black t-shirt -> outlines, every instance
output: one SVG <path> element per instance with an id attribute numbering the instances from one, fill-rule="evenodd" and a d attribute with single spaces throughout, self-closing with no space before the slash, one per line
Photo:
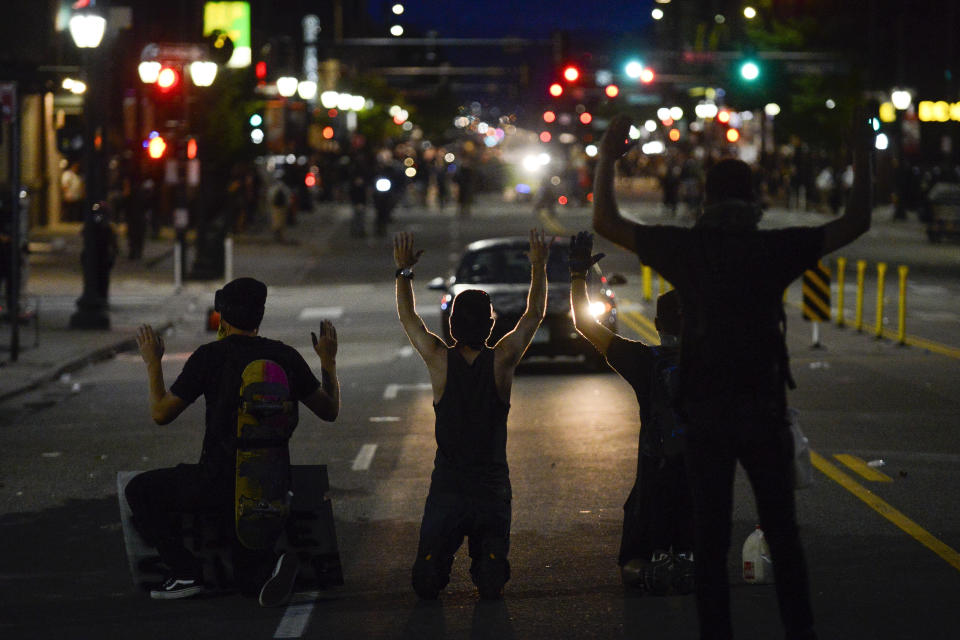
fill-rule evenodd
<path id="1" fill-rule="evenodd" d="M 643 226 L 636 233 L 637 253 L 641 261 L 655 269 L 679 291 L 683 313 L 680 357 L 681 393 L 684 400 L 695 400 L 727 393 L 784 393 L 785 378 L 782 335 L 780 327 L 784 289 L 821 257 L 824 237 L 823 227 L 797 227 L 774 230 L 705 227 Z"/>
<path id="2" fill-rule="evenodd" d="M 215 411 L 221 386 L 220 375 L 227 365 L 230 350 L 234 349 L 238 360 L 243 363 L 262 358 L 275 361 L 282 366 L 287 374 L 293 400 L 298 401 L 309 396 L 320 387 L 320 383 L 304 359 L 297 350 L 281 342 L 257 336 L 231 335 L 223 339 L 200 346 L 188 359 L 182 371 L 170 388 L 170 392 L 189 404 L 203 394 L 206 408 L 204 446 L 200 464 L 216 467 L 230 462 L 221 455 L 225 452 L 221 443 L 235 432 L 216 424 Z"/>

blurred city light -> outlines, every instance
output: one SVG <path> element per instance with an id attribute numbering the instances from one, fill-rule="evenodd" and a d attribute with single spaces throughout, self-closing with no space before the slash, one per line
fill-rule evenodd
<path id="1" fill-rule="evenodd" d="M 404 32 L 403 26 L 399 25 L 393 25 L 390 29 L 390 34 L 396 37 L 402 36 Z"/>
<path id="2" fill-rule="evenodd" d="M 397 3 L 392 6 L 392 10 L 393 14 L 398 15 L 400 15 L 404 13 L 404 7 L 401 3 Z"/>
<path id="3" fill-rule="evenodd" d="M 651 155 L 661 154 L 665 152 L 665 147 L 663 143 L 659 140 L 655 140 L 643 144 L 641 149 L 644 154 Z"/>
<path id="4" fill-rule="evenodd" d="M 743 78 L 748 81 L 756 80 L 760 74 L 759 66 L 754 61 L 745 61 L 740 68 L 740 73 Z"/>
<path id="5" fill-rule="evenodd" d="M 826 108 L 831 110 L 835 108 L 836 104 L 834 100 L 832 99 L 827 99 L 825 103 Z"/>
<path id="6" fill-rule="evenodd" d="M 581 123 L 586 125 L 591 123 L 593 119 L 592 115 L 588 112 L 585 112 L 580 115 L 579 119 Z"/>
<path id="7" fill-rule="evenodd" d="M 651 12 L 651 15 L 654 20 L 660 20 L 664 17 L 664 13 L 662 9 L 658 8 L 654 8 Z"/>
<path id="8" fill-rule="evenodd" d="M 585 154 L 589 157 L 595 157 L 598 153 L 598 149 L 596 145 L 590 144 L 584 148 Z"/>
<path id="9" fill-rule="evenodd" d="M 891 94 L 891 101 L 894 107 L 898 110 L 906 110 L 910 105 L 912 101 L 912 97 L 909 91 L 904 90 L 894 90 Z"/>
<path id="10" fill-rule="evenodd" d="M 605 92 L 606 96 L 610 98 L 616 98 L 619 94 L 619 87 L 614 84 L 610 84 L 605 87 Z"/>
<path id="11" fill-rule="evenodd" d="M 138 66 L 138 73 L 142 82 L 146 84 L 152 84 L 156 82 L 162 66 L 158 61 L 143 61 Z"/>
<path id="12" fill-rule="evenodd" d="M 886 150 L 889 145 L 889 140 L 887 134 L 881 133 L 876 136 L 875 143 L 875 148 L 878 150 Z"/>
<path id="13" fill-rule="evenodd" d="M 675 128 L 671 128 L 668 134 L 669 139 L 674 142 L 679 141 L 680 137 L 680 131 Z"/>
<path id="14" fill-rule="evenodd" d="M 635 126 L 631 125 L 628 135 L 629 139 L 636 140 L 641 137 L 641 133 L 639 129 Z"/>
<path id="15" fill-rule="evenodd" d="M 675 106 L 670 108 L 670 116 L 674 121 L 682 119 L 683 115 L 683 110 L 679 106 Z"/>
<path id="16" fill-rule="evenodd" d="M 628 77 L 632 79 L 639 79 L 644 68 L 642 62 L 635 60 L 630 60 L 625 66 L 625 72 Z"/>
<path id="17" fill-rule="evenodd" d="M 580 76 L 580 71 L 575 66 L 571 65 L 566 67 L 563 71 L 563 78 L 569 82 L 574 82 L 578 80 Z"/>
<path id="18" fill-rule="evenodd" d="M 647 84 L 651 83 L 655 79 L 655 75 L 653 70 L 649 67 L 645 67 L 640 74 L 640 79 L 642 83 Z"/>
<path id="19" fill-rule="evenodd" d="M 556 116 L 555 112 L 549 110 L 544 112 L 543 116 L 543 120 L 548 123 L 552 123 L 556 120 Z"/>
<path id="20" fill-rule="evenodd" d="M 645 130 L 651 133 L 655 132 L 658 126 L 656 121 L 651 119 L 645 121 L 644 126 Z"/>
<path id="21" fill-rule="evenodd" d="M 771 117 L 777 116 L 781 111 L 781 109 L 779 105 L 775 103 L 769 103 L 765 105 L 764 110 L 765 114 Z"/>
<path id="22" fill-rule="evenodd" d="M 218 68 L 216 63 L 211 61 L 202 61 L 198 60 L 190 63 L 188 69 L 192 81 L 196 86 L 203 87 L 207 87 L 212 85 L 217 75 Z"/>
<path id="23" fill-rule="evenodd" d="M 732 143 L 737 142 L 740 138 L 740 134 L 738 130 L 734 128 L 729 128 L 726 133 L 726 139 Z"/>
<path id="24" fill-rule="evenodd" d="M 695 114 L 698 118 L 707 119 L 711 119 L 717 116 L 718 112 L 718 107 L 713 103 L 700 103 L 695 108 Z"/>
<path id="25" fill-rule="evenodd" d="M 276 84 L 279 95 L 286 98 L 292 97 L 296 93 L 298 85 L 299 84 L 297 78 L 289 76 L 284 76 L 277 79 Z"/>
<path id="26" fill-rule="evenodd" d="M 549 90 L 550 95 L 554 97 L 558 97 L 562 95 L 563 91 L 563 87 L 558 83 L 554 83 L 550 85 Z"/>
<path id="27" fill-rule="evenodd" d="M 297 92 L 300 98 L 304 100 L 313 100 L 317 94 L 317 84 L 315 81 L 306 80 L 298 82 Z"/>
<path id="28" fill-rule="evenodd" d="M 755 18 L 757 14 L 757 12 L 755 8 L 751 6 L 746 6 L 743 10 L 743 15 L 749 20 Z"/>

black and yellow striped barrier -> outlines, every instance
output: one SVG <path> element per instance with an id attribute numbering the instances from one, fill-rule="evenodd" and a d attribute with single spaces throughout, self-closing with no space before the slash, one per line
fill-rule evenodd
<path id="1" fill-rule="evenodd" d="M 804 273 L 802 280 L 802 313 L 804 319 L 815 321 L 828 321 L 831 315 L 830 302 L 830 270 L 822 262 L 818 262 L 816 268 L 808 270 Z"/>

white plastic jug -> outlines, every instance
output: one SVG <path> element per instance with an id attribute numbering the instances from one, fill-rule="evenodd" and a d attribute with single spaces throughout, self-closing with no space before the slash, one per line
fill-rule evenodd
<path id="1" fill-rule="evenodd" d="M 773 583 L 773 567 L 769 549 L 762 530 L 758 524 L 755 530 L 748 536 L 743 545 L 742 552 L 743 580 L 748 583 L 759 584 Z"/>

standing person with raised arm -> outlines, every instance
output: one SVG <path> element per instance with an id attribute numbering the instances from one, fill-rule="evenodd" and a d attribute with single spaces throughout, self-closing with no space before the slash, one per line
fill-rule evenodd
<path id="1" fill-rule="evenodd" d="M 495 322 L 488 293 L 475 289 L 463 291 L 455 297 L 449 322 L 454 345 L 449 347 L 440 337 L 429 331 L 416 311 L 412 284 L 413 268 L 423 251 L 416 251 L 411 233 L 398 233 L 394 238 L 397 308 L 401 324 L 410 342 L 426 363 L 432 386 L 437 452 L 421 525 L 417 555 L 412 571 L 413 588 L 422 599 L 435 599 L 448 583 L 453 559 L 465 535 L 468 539 L 472 578 L 483 599 L 499 599 L 511 573 L 508 559 L 512 493 L 506 456 L 507 421 L 514 371 L 542 321 L 546 308 L 546 265 L 550 248 L 542 232 L 530 231 L 531 278 L 526 309 L 514 328 L 490 348 L 486 343 Z"/>
<path id="2" fill-rule="evenodd" d="M 683 310 L 680 355 L 680 409 L 687 426 L 687 455 L 696 524 L 696 589 L 701 639 L 733 638 L 726 559 L 730 543 L 734 473 L 738 459 L 748 474 L 756 500 L 758 514 L 772 553 L 780 615 L 788 639 L 815 639 L 807 570 L 796 521 L 791 464 L 793 447 L 786 414 L 786 386 L 794 387 L 789 369 L 782 301 L 785 288 L 821 257 L 853 241 L 870 227 L 871 211 L 870 132 L 859 110 L 853 128 L 855 178 L 849 203 L 841 217 L 821 226 L 763 230 L 757 228 L 762 212 L 753 189 L 752 171 L 747 163 L 729 158 L 716 163 L 706 175 L 704 204 L 693 228 L 639 224 L 624 217 L 617 207 L 614 191 L 615 162 L 627 150 L 630 121 L 621 115 L 613 120 L 602 141 L 595 180 L 593 220 L 595 232 L 633 253 L 677 287 Z"/>

